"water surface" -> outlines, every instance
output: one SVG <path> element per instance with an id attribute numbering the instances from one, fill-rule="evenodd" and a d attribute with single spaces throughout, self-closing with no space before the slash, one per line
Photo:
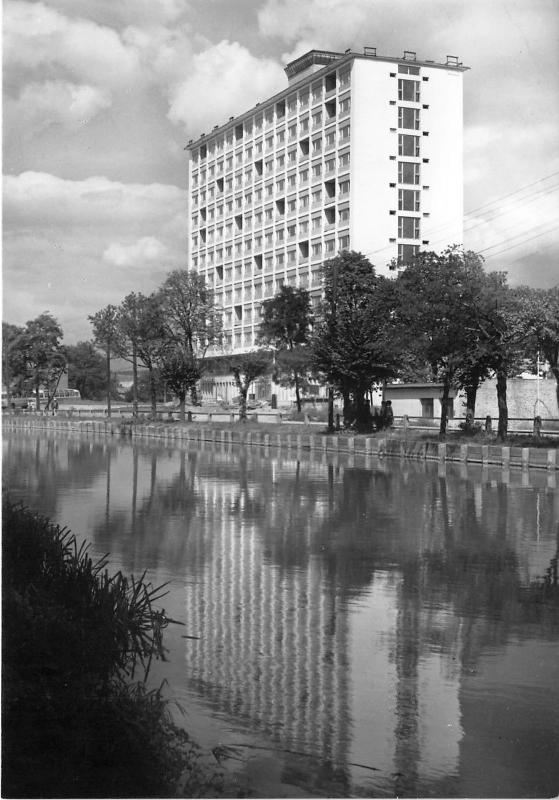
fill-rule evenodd
<path id="1" fill-rule="evenodd" d="M 153 583 L 171 582 L 163 604 L 169 615 L 186 623 L 166 630 L 169 662 L 158 665 L 155 679 L 167 678 L 173 695 L 187 708 L 186 725 L 205 747 L 232 747 L 226 767 L 236 772 L 239 786 L 256 796 L 343 796 L 548 797 L 559 792 L 559 622 L 555 608 L 535 601 L 529 585 L 544 576 L 558 550 L 559 498 L 554 474 L 507 472 L 460 466 L 316 456 L 252 448 L 172 446 L 81 437 L 51 432 L 6 433 L 4 444 L 4 485 L 11 495 L 91 541 L 93 554 L 110 553 L 111 567 L 137 575 L 146 570 Z"/>

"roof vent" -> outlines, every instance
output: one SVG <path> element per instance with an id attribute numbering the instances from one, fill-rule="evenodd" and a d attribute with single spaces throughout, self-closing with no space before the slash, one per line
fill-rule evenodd
<path id="1" fill-rule="evenodd" d="M 364 46 L 364 54 L 365 56 L 369 56 L 376 57 L 377 53 L 377 49 L 376 47 Z"/>
<path id="2" fill-rule="evenodd" d="M 411 60 L 415 61 L 416 59 L 416 52 L 414 51 L 404 50 L 404 54 L 403 56 L 404 60 Z"/>
<path id="3" fill-rule="evenodd" d="M 446 55 L 446 65 L 454 66 L 458 66 L 461 64 L 460 63 L 457 56 L 450 55 Z"/>

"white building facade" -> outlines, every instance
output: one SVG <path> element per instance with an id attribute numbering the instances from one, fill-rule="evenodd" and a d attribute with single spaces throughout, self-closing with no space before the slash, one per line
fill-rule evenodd
<path id="1" fill-rule="evenodd" d="M 287 65 L 288 88 L 189 144 L 189 217 L 188 263 L 214 289 L 217 304 L 223 308 L 224 351 L 250 350 L 255 345 L 262 301 L 274 296 L 283 284 L 307 288 L 315 300 L 321 296 L 321 265 L 342 250 L 357 250 L 368 256 L 379 274 L 386 274 L 392 261 L 404 262 L 420 249 L 442 250 L 449 244 L 462 244 L 463 219 L 462 128 L 462 78 L 466 67 L 449 55 L 444 63 L 417 60 L 415 53 L 406 52 L 402 58 L 377 56 L 375 48 L 365 48 L 364 53 L 312 51 Z"/>

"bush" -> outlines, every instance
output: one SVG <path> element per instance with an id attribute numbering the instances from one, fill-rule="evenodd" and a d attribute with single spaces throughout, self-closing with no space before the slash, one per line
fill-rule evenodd
<path id="1" fill-rule="evenodd" d="M 23 508 L 6 502 L 3 509 L 3 681 L 2 794 L 14 797 L 145 797 L 174 796 L 181 781 L 187 783 L 189 796 L 200 796 L 209 784 L 200 765 L 198 748 L 173 721 L 161 689 L 148 691 L 145 684 L 152 658 L 164 658 L 162 634 L 169 620 L 151 605 L 162 596 L 163 587 L 154 588 L 148 583 L 118 574 L 109 577 L 105 558 L 95 563 L 70 532 Z M 143 669 L 143 681 L 130 682 L 139 668 Z"/>

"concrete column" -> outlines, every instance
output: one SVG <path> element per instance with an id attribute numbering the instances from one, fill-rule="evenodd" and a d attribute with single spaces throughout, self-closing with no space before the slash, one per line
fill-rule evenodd
<path id="1" fill-rule="evenodd" d="M 529 448 L 522 448 L 521 459 L 521 465 L 523 470 L 524 470 L 528 469 L 529 465 L 529 455 L 530 453 Z"/>
<path id="2" fill-rule="evenodd" d="M 482 445 L 481 449 L 482 453 L 482 464 L 488 464 L 489 449 L 488 445 Z"/>
<path id="3" fill-rule="evenodd" d="M 445 461 L 446 459 L 446 443 L 439 443 L 438 446 L 438 455 L 439 461 Z"/>

